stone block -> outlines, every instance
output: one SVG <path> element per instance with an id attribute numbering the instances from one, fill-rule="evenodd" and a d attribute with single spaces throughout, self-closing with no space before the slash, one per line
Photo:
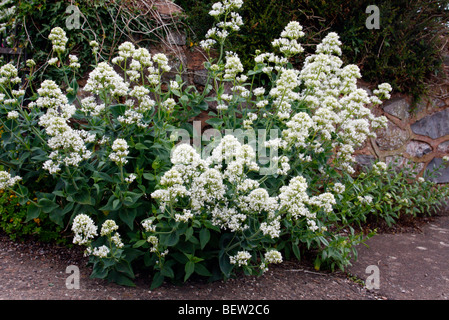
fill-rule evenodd
<path id="1" fill-rule="evenodd" d="M 406 143 L 409 138 L 409 135 L 407 131 L 402 129 L 396 125 L 391 122 L 389 122 L 387 127 L 377 130 L 376 135 L 377 133 L 376 143 L 381 150 L 385 151 L 389 151 L 396 150 L 402 147 Z"/>
<path id="2" fill-rule="evenodd" d="M 186 41 L 186 36 L 185 34 L 175 30 L 172 30 L 167 34 L 166 39 L 168 43 L 167 44 L 180 46 L 185 45 Z"/>
<path id="3" fill-rule="evenodd" d="M 438 146 L 437 151 L 444 153 L 448 153 L 449 155 L 449 141 L 445 141 L 441 143 Z"/>
<path id="4" fill-rule="evenodd" d="M 205 69 L 201 70 L 198 70 L 194 71 L 193 82 L 196 84 L 204 86 L 206 85 L 208 71 Z"/>
<path id="5" fill-rule="evenodd" d="M 411 127 L 412 131 L 416 134 L 427 136 L 433 139 L 436 139 L 449 134 L 449 109 L 444 110 L 428 116 L 412 124 Z"/>
<path id="6" fill-rule="evenodd" d="M 413 140 L 408 143 L 406 148 L 406 152 L 411 156 L 420 158 L 429 153 L 432 152 L 432 147 L 428 144 L 424 142 L 418 141 Z"/>
<path id="7" fill-rule="evenodd" d="M 426 170 L 424 175 L 426 179 L 429 179 L 434 182 L 439 183 L 449 183 L 449 166 L 444 164 L 444 162 L 442 158 L 434 158 L 427 166 Z"/>
<path id="8" fill-rule="evenodd" d="M 383 108 L 384 111 L 402 120 L 406 120 L 410 118 L 410 105 L 405 98 L 395 98 L 384 103 Z"/>

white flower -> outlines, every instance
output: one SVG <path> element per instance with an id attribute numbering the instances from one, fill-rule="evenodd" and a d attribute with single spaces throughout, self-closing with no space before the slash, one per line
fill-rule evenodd
<path id="1" fill-rule="evenodd" d="M 142 220 L 142 225 L 144 228 L 146 232 L 155 232 L 156 228 L 156 226 L 151 223 L 153 223 L 153 219 L 149 218 L 151 219 L 147 219 L 143 221 Z"/>
<path id="2" fill-rule="evenodd" d="M 32 59 L 28 59 L 26 62 L 27 67 L 31 68 L 35 66 L 36 64 L 36 62 Z"/>
<path id="3" fill-rule="evenodd" d="M 187 222 L 191 219 L 192 219 L 194 215 L 191 212 L 191 210 L 187 210 L 185 209 L 184 208 L 182 216 L 181 214 L 175 214 L 175 221 L 178 222 Z"/>
<path id="4" fill-rule="evenodd" d="M 128 149 L 128 145 L 126 141 L 126 140 L 119 138 L 113 142 L 112 148 L 113 152 L 108 157 L 118 165 L 123 165 L 127 163 L 126 157 L 129 153 Z"/>
<path id="5" fill-rule="evenodd" d="M 0 171 L 0 190 L 4 190 L 4 189 L 13 187 L 13 186 L 19 181 L 23 179 L 19 176 L 11 177 L 11 176 L 8 172 L 4 171 Z"/>
<path id="6" fill-rule="evenodd" d="M 260 96 L 264 94 L 265 92 L 265 88 L 261 87 L 257 87 L 259 88 L 255 88 L 253 91 L 253 94 L 256 96 Z"/>
<path id="7" fill-rule="evenodd" d="M 98 235 L 97 232 L 97 227 L 89 216 L 85 214 L 79 214 L 74 218 L 72 226 L 72 230 L 75 234 L 73 241 L 73 243 L 81 245 L 85 245 L 90 243 L 93 238 Z"/>
<path id="8" fill-rule="evenodd" d="M 96 256 L 100 258 L 106 258 L 110 251 L 108 247 L 104 245 L 102 245 L 102 246 L 94 248 L 92 252 L 92 255 Z"/>
<path id="9" fill-rule="evenodd" d="M 225 73 L 223 77 L 225 79 L 234 79 L 237 75 L 237 74 L 242 72 L 244 71 L 243 66 L 237 54 L 232 52 L 227 52 L 226 54 Z"/>
<path id="10" fill-rule="evenodd" d="M 238 251 L 236 255 L 234 256 L 230 256 L 230 263 L 232 264 L 236 264 L 239 266 L 247 265 L 249 260 L 251 259 L 251 255 L 249 252 L 245 251 Z"/>
<path id="11" fill-rule="evenodd" d="M 267 263 L 282 263 L 283 259 L 281 253 L 278 251 L 274 249 L 267 251 L 264 256 L 266 264 Z"/>
<path id="12" fill-rule="evenodd" d="M 102 227 L 100 233 L 101 236 L 105 236 L 110 234 L 114 231 L 118 230 L 118 228 L 119 228 L 114 220 L 108 219 L 102 225 Z"/>
<path id="13" fill-rule="evenodd" d="M 48 64 L 51 65 L 56 65 L 58 61 L 58 58 L 57 57 L 53 57 L 55 58 L 50 58 L 52 59 L 48 60 Z"/>
<path id="14" fill-rule="evenodd" d="M 293 39 L 297 39 L 304 36 L 306 34 L 301 30 L 303 30 L 302 26 L 296 21 L 292 21 L 288 23 L 288 24 L 284 29 L 281 34 L 281 37 L 286 38 L 293 40 Z"/>
<path id="15" fill-rule="evenodd" d="M 88 79 L 84 88 L 84 90 L 90 92 L 94 94 L 100 94 L 103 92 L 107 92 L 114 96 L 123 96 L 127 94 L 129 88 L 129 84 L 125 82 L 119 74 L 115 72 L 109 64 L 105 62 L 100 62 L 97 66 L 89 75 Z"/>
<path id="16" fill-rule="evenodd" d="M 124 245 L 122 241 L 121 240 L 120 234 L 117 231 L 111 238 L 112 241 L 117 248 L 122 248 Z"/>
<path id="17" fill-rule="evenodd" d="M 58 53 L 61 53 L 65 51 L 66 47 L 65 47 L 68 40 L 68 39 L 65 32 L 62 28 L 58 27 L 56 27 L 51 30 L 49 37 L 49 40 L 51 40 L 53 45 L 53 50 Z"/>
<path id="18" fill-rule="evenodd" d="M 126 182 L 130 184 L 138 177 L 133 173 L 131 174 L 126 178 L 125 179 Z"/>
<path id="19" fill-rule="evenodd" d="M 168 98 L 163 102 L 162 102 L 161 106 L 169 112 L 172 112 L 174 108 L 176 105 L 176 101 L 172 98 Z"/>
<path id="20" fill-rule="evenodd" d="M 17 119 L 19 117 L 19 113 L 18 112 L 14 110 L 15 111 L 12 111 L 8 112 L 7 117 L 7 119 Z"/>
<path id="21" fill-rule="evenodd" d="M 75 69 L 79 69 L 81 66 L 79 62 L 77 61 L 79 61 L 77 56 L 73 55 L 69 55 L 69 58 L 70 62 L 69 67 Z"/>
<path id="22" fill-rule="evenodd" d="M 335 183 L 332 189 L 335 192 L 339 194 L 343 193 L 345 190 L 345 185 L 342 184 L 342 183 L 336 182 L 338 183 Z"/>

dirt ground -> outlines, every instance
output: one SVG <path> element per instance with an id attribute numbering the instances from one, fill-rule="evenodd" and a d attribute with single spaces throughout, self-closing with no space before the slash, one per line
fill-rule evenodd
<path id="1" fill-rule="evenodd" d="M 317 272 L 307 265 L 296 262 L 287 261 L 280 265 L 272 266 L 270 270 L 260 277 L 245 277 L 210 283 L 197 279 L 189 281 L 182 286 L 167 284 L 154 290 L 150 290 L 151 279 L 144 275 L 137 275 L 136 288 L 124 287 L 97 279 L 90 279 L 91 268 L 86 265 L 87 259 L 83 257 L 82 251 L 77 247 L 70 249 L 48 244 L 29 242 L 21 243 L 12 241 L 4 234 L 0 234 L 0 299 L 13 300 L 62 300 L 66 299 L 95 300 L 201 300 L 308 300 L 360 300 L 383 299 L 375 293 L 365 289 L 363 284 L 350 278 L 344 273 Z M 66 273 L 67 266 L 76 265 L 80 271 L 80 289 L 69 289 L 66 285 L 66 279 L 73 274 L 70 270 Z"/>
<path id="2" fill-rule="evenodd" d="M 90 279 L 90 269 L 80 247 L 69 248 L 31 241 L 21 242 L 11 241 L 7 235 L 0 233 L 0 300 L 7 300 L 385 300 L 397 298 L 394 292 L 382 290 L 366 289 L 364 279 L 368 276 L 364 274 L 366 258 L 371 256 L 370 249 L 365 249 L 363 257 L 358 257 L 362 262 L 345 272 L 338 272 L 315 271 L 309 262 L 287 261 L 279 265 L 274 265 L 261 277 L 244 276 L 234 279 L 210 283 L 197 279 L 190 280 L 181 287 L 168 283 L 154 290 L 150 290 L 151 279 L 147 275 L 137 274 L 136 287 L 125 287 L 97 279 Z M 367 241 L 375 240 L 374 248 L 389 257 L 395 255 L 400 258 L 401 249 L 390 245 L 388 251 L 383 252 L 384 242 L 401 244 L 401 238 L 419 235 L 425 240 L 427 234 L 435 234 L 421 231 L 428 226 L 432 227 L 432 221 L 437 218 L 425 218 L 412 222 L 408 221 L 386 230 Z M 77 266 L 80 272 L 80 289 L 71 289 L 66 286 L 66 281 L 72 274 L 69 270 L 66 274 L 68 266 Z M 449 217 L 445 217 L 444 223 L 449 224 Z M 441 233 L 444 237 L 449 236 L 449 228 L 447 234 Z M 398 297 L 407 299 L 406 295 Z M 413 261 L 406 264 L 413 265 Z"/>

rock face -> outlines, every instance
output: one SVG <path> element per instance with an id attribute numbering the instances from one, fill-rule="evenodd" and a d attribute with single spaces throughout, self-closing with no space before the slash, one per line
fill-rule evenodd
<path id="1" fill-rule="evenodd" d="M 443 159 L 441 158 L 434 158 L 427 166 L 425 173 L 425 177 L 437 183 L 449 183 L 449 166 L 445 165 L 444 166 Z M 438 172 L 434 173 L 433 172 L 434 170 L 438 170 Z"/>
<path id="2" fill-rule="evenodd" d="M 385 103 L 383 107 L 383 110 L 389 114 L 390 114 L 402 120 L 406 120 L 410 118 L 410 114 L 409 112 L 410 108 L 409 104 L 405 98 L 395 98 L 397 99 L 390 100 Z"/>
<path id="3" fill-rule="evenodd" d="M 432 147 L 428 144 L 424 142 L 412 140 L 408 144 L 406 148 L 406 151 L 410 156 L 420 158 L 429 153 L 432 152 Z"/>
<path id="4" fill-rule="evenodd" d="M 447 153 L 449 154 L 449 141 L 446 141 L 442 143 L 438 146 L 437 150 L 440 152 Z"/>
<path id="5" fill-rule="evenodd" d="M 424 118 L 412 124 L 411 127 L 412 131 L 416 134 L 427 136 L 433 139 L 439 138 L 449 134 L 449 109 L 445 109 L 445 110 L 435 113 Z"/>
<path id="6" fill-rule="evenodd" d="M 390 122 L 389 122 L 387 127 L 378 130 L 377 133 L 376 143 L 380 150 L 386 151 L 390 151 L 398 149 L 406 143 L 409 138 L 408 132 L 400 128 L 396 125 Z"/>

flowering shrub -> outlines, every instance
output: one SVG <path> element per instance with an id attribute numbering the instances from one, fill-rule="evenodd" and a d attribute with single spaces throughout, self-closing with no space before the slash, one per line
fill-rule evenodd
<path id="1" fill-rule="evenodd" d="M 339 36 L 330 32 L 317 47 L 315 54 L 307 57 L 301 70 L 292 69 L 288 59 L 304 51 L 298 40 L 304 35 L 300 23 L 292 21 L 273 43 L 274 52 L 256 54 L 254 70 L 245 71 L 237 54 L 225 50 L 228 34 L 238 31 L 243 22 L 236 11 L 243 1 L 226 0 L 214 4 L 211 13 L 218 21 L 201 44 L 206 51 L 218 48 L 218 59 L 210 59 L 205 65 L 209 72 L 208 83 L 203 92 L 183 83 L 180 74 L 165 82 L 162 76 L 171 69 L 167 56 L 159 53 L 153 54 L 128 42 L 121 44 L 111 63 L 97 61 L 83 89 L 90 95 L 80 100 L 76 95 L 77 83 L 68 78 L 79 65 L 75 56 L 71 56 L 66 67 L 61 60 L 60 67 L 67 71 L 65 85 L 47 79 L 41 83 L 36 100 L 25 98 L 25 89 L 15 89 L 20 82 L 16 68 L 9 64 L 0 68 L 3 137 L 0 160 L 9 170 L 0 172 L 1 188 L 15 192 L 25 202 L 30 201 L 27 220 L 36 219 L 45 214 L 57 225 L 72 230 L 74 243 L 85 247 L 93 267 L 92 276 L 131 286 L 134 277 L 133 266 L 144 266 L 152 272 L 154 288 L 165 280 L 186 281 L 195 273 L 212 279 L 229 278 L 241 270 L 247 274 L 263 274 L 272 263 L 279 263 L 293 255 L 300 259 L 305 251 L 316 253 L 316 269 L 323 264 L 344 268 L 356 254 L 355 245 L 364 240 L 363 234 L 355 232 L 353 227 L 380 210 L 380 217 L 394 216 L 395 209 L 382 205 L 391 201 L 373 190 L 382 185 L 395 195 L 402 192 L 385 182 L 386 167 L 382 162 L 374 165 L 372 171 L 356 176 L 352 153 L 369 137 L 375 136 L 375 129 L 386 125 L 386 118 L 372 115 L 368 106 L 389 98 L 390 86 L 382 83 L 371 97 L 355 83 L 361 75 L 356 65 L 342 66 Z M 217 104 L 209 113 L 214 138 L 202 152 L 189 144 L 193 129 L 188 120 L 209 107 L 208 102 Z M 54 28 L 49 36 L 58 57 L 65 51 L 65 36 L 62 28 Z M 44 180 L 50 191 L 36 193 L 36 199 L 30 199 L 29 187 Z M 269 80 L 266 86 L 252 87 L 256 77 Z M 97 45 L 93 41 L 92 48 L 95 55 Z"/>

